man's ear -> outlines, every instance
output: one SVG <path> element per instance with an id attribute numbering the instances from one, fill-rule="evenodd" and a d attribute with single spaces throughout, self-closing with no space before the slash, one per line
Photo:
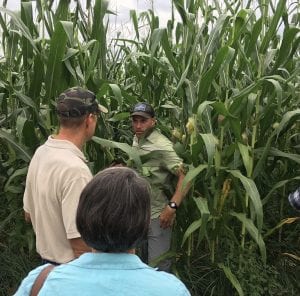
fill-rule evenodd
<path id="1" fill-rule="evenodd" d="M 90 124 L 92 119 L 92 116 L 94 115 L 90 114 L 86 117 L 85 124 L 87 128 Z"/>

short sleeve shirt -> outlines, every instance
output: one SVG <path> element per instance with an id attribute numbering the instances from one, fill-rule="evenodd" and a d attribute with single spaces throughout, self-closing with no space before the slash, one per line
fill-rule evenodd
<path id="1" fill-rule="evenodd" d="M 37 251 L 42 258 L 59 263 L 64 263 L 74 259 L 74 253 L 69 241 L 71 239 L 80 237 L 75 220 L 80 195 L 82 190 L 91 179 L 92 175 L 86 163 L 86 160 L 82 152 L 72 143 L 68 141 L 55 139 L 50 136 L 46 142 L 37 149 L 30 163 L 27 176 L 25 192 L 23 198 L 24 210 L 30 214 L 32 223 L 36 236 L 36 245 Z"/>
<path id="2" fill-rule="evenodd" d="M 147 137 L 139 139 L 135 136 L 133 140 L 133 149 L 134 147 L 141 158 L 142 166 L 142 170 L 140 173 L 147 178 L 150 183 L 152 192 L 151 199 L 151 218 L 153 219 L 158 217 L 171 196 L 175 188 L 174 187 L 177 180 L 177 171 L 182 165 L 182 160 L 174 151 L 172 142 L 158 131 L 154 129 Z"/>

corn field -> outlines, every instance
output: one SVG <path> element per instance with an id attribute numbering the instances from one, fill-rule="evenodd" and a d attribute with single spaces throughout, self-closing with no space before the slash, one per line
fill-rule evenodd
<path id="1" fill-rule="evenodd" d="M 0 52 L 0 203 L 0 295 L 10 295 L 31 268 L 39 264 L 35 251 L 34 235 L 31 228 L 23 219 L 22 200 L 28 164 L 36 148 L 46 140 L 49 135 L 56 132 L 55 98 L 66 88 L 77 85 L 86 87 L 96 93 L 98 101 L 110 111 L 99 119 L 94 138 L 84 147 L 92 172 L 96 173 L 116 159 L 121 159 L 128 164 L 141 162 L 131 150 L 132 133 L 129 115 L 131 106 L 139 101 L 147 101 L 153 105 L 156 111 L 159 129 L 174 142 L 174 147 L 189 168 L 184 182 L 193 184 L 188 195 L 178 211 L 171 251 L 164 255 L 173 259 L 173 271 L 188 287 L 192 295 L 300 295 L 300 216 L 288 203 L 287 195 L 300 186 L 300 7 L 299 1 L 275 0 L 242 1 L 173 0 L 171 14 L 166 27 L 161 27 L 159 19 L 152 10 L 142 12 L 130 11 L 133 32 L 131 38 L 111 37 L 107 33 L 110 25 L 107 16 L 113 13 L 109 8 L 109 2 L 102 0 L 86 0 L 84 10 L 79 1 L 73 7 L 70 0 L 60 1 L 56 8 L 52 1 L 36 0 L 34 8 L 32 2 L 23 0 L 18 11 L 7 10 L 5 0 L 0 10 L 1 39 Z"/>

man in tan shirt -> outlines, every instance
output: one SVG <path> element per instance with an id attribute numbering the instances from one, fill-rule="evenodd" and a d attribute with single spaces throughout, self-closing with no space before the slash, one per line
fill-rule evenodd
<path id="1" fill-rule="evenodd" d="M 51 135 L 45 143 L 37 149 L 30 163 L 26 181 L 26 186 L 23 201 L 26 221 L 31 221 L 36 235 L 36 248 L 45 263 L 47 262 L 58 264 L 69 262 L 90 249 L 81 239 L 76 227 L 75 219 L 79 198 L 82 190 L 88 182 L 92 179 L 92 175 L 86 163 L 87 162 L 82 152 L 83 146 L 94 135 L 98 113 L 107 111 L 103 107 L 97 104 L 95 94 L 78 86 L 64 91 L 57 99 L 57 110 L 60 126 L 58 135 Z"/>
<path id="2" fill-rule="evenodd" d="M 156 119 L 154 110 L 152 106 L 146 102 L 140 102 L 135 105 L 131 113 L 133 131 L 134 131 L 133 146 L 140 157 L 142 161 L 142 167 L 140 174 L 147 178 L 151 186 L 151 221 L 149 231 L 146 251 L 147 255 L 143 254 L 143 257 L 147 257 L 149 263 L 169 251 L 171 244 L 171 238 L 173 225 L 175 218 L 177 209 L 182 202 L 189 188 L 189 184 L 184 190 L 182 187 L 185 174 L 183 161 L 176 153 L 173 147 L 173 143 L 156 129 Z M 163 271 L 170 271 L 171 264 L 171 260 L 161 260 L 156 267 Z M 176 185 L 172 184 L 173 177 Z"/>

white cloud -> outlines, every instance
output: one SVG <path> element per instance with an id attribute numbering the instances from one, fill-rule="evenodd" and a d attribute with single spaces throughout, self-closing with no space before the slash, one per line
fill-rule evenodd
<path id="1" fill-rule="evenodd" d="M 8 0 L 7 3 L 6 8 L 13 10 L 20 10 L 20 2 L 22 1 L 18 0 Z M 2 1 L 1 6 L 2 6 L 4 1 Z"/>
<path id="2" fill-rule="evenodd" d="M 171 19 L 171 0 L 126 0 L 122 1 L 114 0 L 109 0 L 109 7 L 112 11 L 116 13 L 116 16 L 109 16 L 110 24 L 110 34 L 114 35 L 118 32 L 120 32 L 122 37 L 126 38 L 130 37 L 133 31 L 132 24 L 130 20 L 130 10 L 135 10 L 137 14 L 152 9 L 154 13 L 159 19 L 159 23 L 160 27 L 166 27 L 168 19 Z M 176 14 L 178 20 L 178 14 Z"/>
<path id="3" fill-rule="evenodd" d="M 116 13 L 116 16 L 112 15 L 109 16 L 110 30 L 109 30 L 112 34 L 117 32 L 121 32 L 122 36 L 129 37 L 132 31 L 132 23 L 130 19 L 130 10 L 135 10 L 138 14 L 142 12 L 150 9 L 154 10 L 155 15 L 159 17 L 160 26 L 165 27 L 168 21 L 171 17 L 171 0 L 113 0 L 109 0 L 109 9 L 115 13 Z M 13 10 L 20 10 L 20 0 L 8 0 L 6 8 Z M 84 9 L 86 0 L 80 0 Z M 54 5 L 58 3 L 59 0 L 54 0 Z M 4 0 L 0 1 L 2 6 Z M 74 0 L 72 1 L 74 4 Z"/>

